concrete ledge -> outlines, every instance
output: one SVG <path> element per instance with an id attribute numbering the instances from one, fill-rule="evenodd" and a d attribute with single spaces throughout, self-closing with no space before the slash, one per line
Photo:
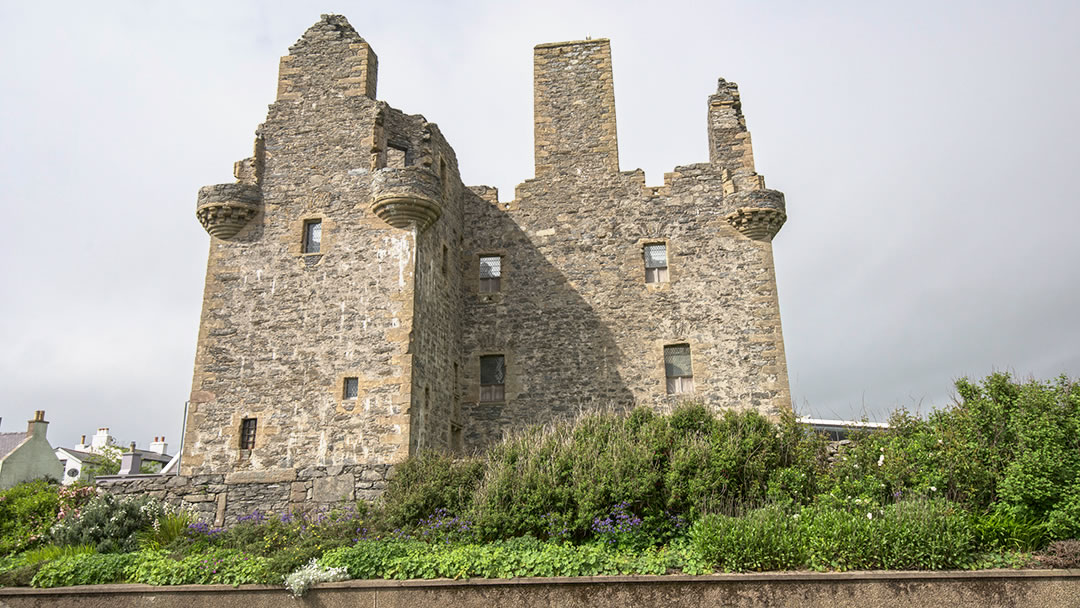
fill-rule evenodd
<path id="1" fill-rule="evenodd" d="M 317 585 L 303 600 L 294 601 L 282 587 L 259 585 L 196 585 L 161 587 L 128 584 L 44 589 L 13 588 L 0 590 L 0 608 L 51 606 L 62 608 L 120 608 L 150 603 L 163 608 L 190 608 L 193 602 L 211 608 L 240 605 L 255 608 L 284 605 L 401 607 L 486 606 L 611 608 L 627 606 L 697 607 L 702 606 L 804 608 L 874 608 L 891 606 L 969 608 L 1080 608 L 1080 570 L 988 570 L 984 571 L 902 572 L 877 571 L 836 573 L 780 572 L 694 576 L 621 576 L 454 580 L 358 580 Z"/>

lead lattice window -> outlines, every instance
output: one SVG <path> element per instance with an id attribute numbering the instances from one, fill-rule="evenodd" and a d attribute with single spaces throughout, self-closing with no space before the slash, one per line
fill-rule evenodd
<path id="1" fill-rule="evenodd" d="M 690 347 L 687 343 L 664 346 L 664 359 L 667 394 L 675 394 L 692 393 L 694 389 Z"/>
<path id="2" fill-rule="evenodd" d="M 505 357 L 501 355 L 480 356 L 480 388 L 479 401 L 484 402 L 499 402 L 505 400 Z"/>
<path id="3" fill-rule="evenodd" d="M 666 244 L 660 243 L 654 243 L 652 244 L 646 244 L 643 249 L 646 283 L 657 283 L 668 282 L 668 266 Z"/>
<path id="4" fill-rule="evenodd" d="M 481 256 L 479 260 L 479 286 L 478 291 L 481 293 L 494 293 L 501 291 L 501 278 L 502 256 Z"/>

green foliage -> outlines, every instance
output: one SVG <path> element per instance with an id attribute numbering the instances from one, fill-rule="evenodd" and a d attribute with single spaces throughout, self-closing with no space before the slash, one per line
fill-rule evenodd
<path id="1" fill-rule="evenodd" d="M 702 572 L 700 562 L 685 545 L 672 548 L 651 547 L 640 551 L 619 549 L 603 543 L 576 545 L 565 542 L 542 542 L 531 537 L 519 537 L 482 544 L 434 545 L 412 540 L 362 541 L 353 546 L 340 548 L 325 555 L 318 563 L 325 567 L 345 567 L 352 578 L 385 578 L 400 579 L 423 578 L 468 578 L 473 577 L 502 578 L 536 576 L 587 576 L 605 574 L 661 574 L 684 567 L 691 572 Z"/>
<path id="2" fill-rule="evenodd" d="M 574 425 L 556 425 L 548 429 L 534 429 L 498 445 L 486 454 L 485 473 L 470 514 L 485 538 L 504 538 L 524 535 L 551 536 L 553 529 L 567 533 L 557 535 L 581 540 L 591 536 L 593 522 L 608 517 L 614 505 L 622 504 L 643 521 L 643 529 L 652 544 L 663 542 L 677 531 L 673 519 L 691 520 L 704 512 L 741 509 L 744 505 L 764 502 L 770 487 L 769 478 L 775 471 L 784 470 L 784 478 L 773 484 L 773 492 L 796 504 L 810 501 L 822 470 L 823 439 L 799 428 L 791 415 L 776 426 L 754 412 L 726 412 L 718 419 L 702 404 L 685 404 L 667 418 L 641 408 L 626 416 L 605 414 L 583 417 Z"/>
<path id="3" fill-rule="evenodd" d="M 483 473 L 483 466 L 478 459 L 456 459 L 452 455 L 426 450 L 407 460 L 396 469 L 394 478 L 381 499 L 387 523 L 391 527 L 408 526 L 442 508 L 454 513 L 462 513 L 470 507 L 473 495 Z"/>
<path id="4" fill-rule="evenodd" d="M 36 545 L 55 521 L 60 507 L 57 484 L 40 480 L 15 485 L 7 490 L 0 491 L 0 555 L 8 555 Z"/>
<path id="5" fill-rule="evenodd" d="M 138 547 L 143 550 L 150 550 L 161 549 L 187 536 L 188 528 L 195 520 L 194 516 L 186 511 L 179 510 L 172 512 L 164 512 L 151 525 L 150 529 L 140 531 L 135 534 Z"/>
<path id="6" fill-rule="evenodd" d="M 701 519 L 691 528 L 690 539 L 703 558 L 719 569 L 732 571 L 810 568 L 820 570 L 878 569 L 937 569 L 966 567 L 975 559 L 975 544 L 967 515 L 942 500 L 901 502 L 880 508 L 846 509 L 831 505 L 817 505 L 803 508 L 795 515 L 772 506 L 753 511 L 740 518 L 715 514 Z"/>
<path id="7" fill-rule="evenodd" d="M 78 585 L 89 585 L 118 583 L 127 581 L 126 571 L 138 563 L 140 555 L 135 553 L 109 554 L 90 553 L 63 557 L 43 564 L 31 581 L 31 585 L 38 587 L 54 587 Z"/>
<path id="8" fill-rule="evenodd" d="M 50 538 L 57 545 L 94 545 L 99 553 L 114 553 L 136 550 L 138 533 L 152 528 L 153 524 L 166 512 L 165 506 L 150 496 L 134 496 L 120 497 L 110 494 L 102 494 L 94 498 L 77 513 L 73 513 L 57 523 L 50 532 Z"/>
<path id="9" fill-rule="evenodd" d="M 197 584 L 228 584 L 232 585 L 280 582 L 282 574 L 273 571 L 268 558 L 230 549 L 214 549 L 204 553 L 187 555 L 179 559 L 171 558 L 167 552 L 159 550 L 138 552 L 138 560 L 124 573 L 129 581 L 154 585 Z"/>
<path id="10" fill-rule="evenodd" d="M 44 545 L 25 552 L 21 556 L 22 563 L 26 565 L 33 565 L 55 560 L 62 558 L 77 555 L 96 553 L 95 547 L 91 545 L 72 545 L 68 546 L 50 545 Z"/>

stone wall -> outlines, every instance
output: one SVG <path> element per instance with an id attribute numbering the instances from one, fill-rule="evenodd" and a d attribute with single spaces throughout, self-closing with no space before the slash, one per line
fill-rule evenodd
<path id="1" fill-rule="evenodd" d="M 281 62 L 278 94 L 257 134 L 254 155 L 236 164 L 237 183 L 203 188 L 196 214 L 212 236 L 181 472 L 193 480 L 209 475 L 257 474 L 282 477 L 314 467 L 391 465 L 424 448 L 470 450 L 487 446 L 510 429 L 567 418 L 587 410 L 642 405 L 666 412 L 685 399 L 772 414 L 791 407 L 770 240 L 786 219 L 785 198 L 755 172 L 750 141 L 735 84 L 721 80 L 708 105 L 709 162 L 678 167 L 657 187 L 646 186 L 642 171 L 619 171 L 610 43 L 603 39 L 538 45 L 534 55 L 536 176 L 517 186 L 513 202 L 501 202 L 493 188 L 462 186 L 455 153 L 436 125 L 375 99 L 377 59 L 370 45 L 341 16 L 327 15 L 307 31 Z M 663 357 L 668 345 L 690 345 L 694 390 L 669 395 Z M 502 355 L 507 365 L 502 400 L 480 399 L 480 356 Z M 642 249 L 650 243 L 667 246 L 668 280 L 647 284 Z M 479 291 L 479 258 L 486 255 L 502 256 L 501 289 Z M 319 251 L 305 247 L 305 226 L 316 221 L 322 227 Z M 277 505 L 301 494 L 267 485 L 267 501 Z M 241 437 L 245 419 L 256 421 L 253 448 Z"/>
<path id="2" fill-rule="evenodd" d="M 661 187 L 647 187 L 642 171 L 618 171 L 609 45 L 606 40 L 536 46 L 536 177 L 518 186 L 514 201 L 505 204 L 483 191 L 466 204 L 465 253 L 469 261 L 465 294 L 466 418 L 470 424 L 467 444 L 478 446 L 495 441 L 506 429 L 571 417 L 584 410 L 645 405 L 664 412 L 683 400 L 698 400 L 716 408 L 750 408 L 771 415 L 791 407 L 771 243 L 774 232 L 748 234 L 731 219 L 766 214 L 782 223 L 784 195 L 764 188 L 764 180 L 753 171 L 752 153 L 735 86 L 723 80 L 709 103 L 708 135 L 713 149 L 712 162 L 675 168 Z M 690 345 L 695 390 L 686 394 L 668 395 L 663 357 L 665 345 Z M 488 403 L 479 401 L 479 356 L 502 353 L 507 365 L 506 402 Z M 496 294 L 479 293 L 475 279 L 480 255 L 503 255 L 502 290 Z M 669 281 L 646 284 L 643 249 L 646 244 L 667 245 Z"/>
<path id="3" fill-rule="evenodd" d="M 359 500 L 374 501 L 384 490 L 393 470 L 390 465 L 368 464 L 364 465 L 336 465 L 272 471 L 240 471 L 224 474 L 164 476 L 148 475 L 98 477 L 98 487 L 115 495 L 151 495 L 163 501 L 195 512 L 202 521 L 218 527 L 234 525 L 240 517 L 250 515 L 255 511 L 276 516 L 286 513 L 308 512 L 315 509 L 346 505 Z"/>

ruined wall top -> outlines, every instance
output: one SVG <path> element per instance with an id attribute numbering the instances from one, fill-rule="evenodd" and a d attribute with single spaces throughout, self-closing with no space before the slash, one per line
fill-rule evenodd
<path id="1" fill-rule="evenodd" d="M 347 97 L 360 95 L 376 99 L 377 69 L 377 58 L 372 48 L 353 28 L 342 15 L 322 15 L 321 20 L 309 28 L 297 42 L 290 47 L 290 54 L 282 57 L 279 70 L 278 100 L 298 100 L 306 97 L 343 96 Z"/>
<path id="2" fill-rule="evenodd" d="M 555 174 L 587 177 L 594 173 L 613 173 L 619 170 L 615 107 L 610 44 L 607 39 L 542 44 L 534 47 L 534 112 L 535 176 L 539 178 Z"/>

